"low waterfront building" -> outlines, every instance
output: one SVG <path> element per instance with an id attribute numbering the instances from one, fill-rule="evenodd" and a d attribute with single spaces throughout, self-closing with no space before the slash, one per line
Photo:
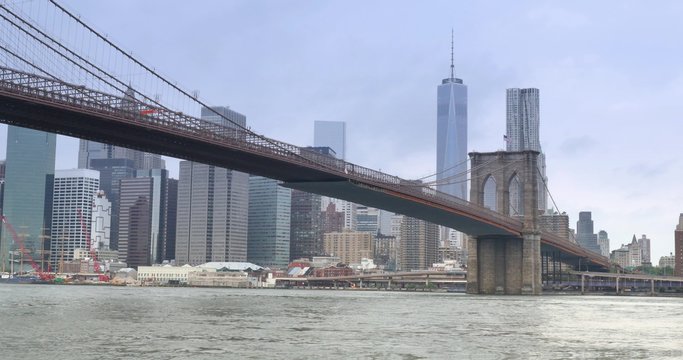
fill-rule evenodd
<path id="1" fill-rule="evenodd" d="M 264 270 L 262 267 L 252 263 L 244 262 L 211 262 L 192 267 L 189 263 L 182 266 L 173 266 L 169 264 L 152 266 L 138 266 L 138 279 L 142 285 L 169 285 L 167 284 L 198 286 L 231 286 L 243 283 L 236 278 L 231 278 L 231 275 L 221 275 L 217 273 L 245 274 L 249 283 L 257 287 L 260 280 L 257 278 L 252 279 L 249 275 L 255 272 L 259 273 Z"/>
<path id="2" fill-rule="evenodd" d="M 354 274 L 354 270 L 347 266 L 332 266 L 324 268 L 315 268 L 313 274 L 314 277 L 331 277 L 346 276 L 350 276 Z"/>
<path id="3" fill-rule="evenodd" d="M 161 265 L 163 266 L 138 266 L 138 280 L 143 284 L 155 285 L 178 284 L 187 284 L 188 280 L 189 274 L 195 272 L 216 272 L 216 269 L 193 267 L 188 264 L 181 266 Z"/>
<path id="4" fill-rule="evenodd" d="M 203 271 L 199 272 L 192 272 L 188 274 L 188 286 L 207 287 L 220 287 L 243 288 L 254 286 L 253 283 L 247 273 L 242 271 L 236 272 L 228 271 L 230 272 L 210 272 Z"/>
<path id="5" fill-rule="evenodd" d="M 341 260 L 342 259 L 337 256 L 317 256 L 312 258 L 310 265 L 311 266 L 317 268 L 321 268 L 325 267 L 334 266 L 338 265 L 341 261 Z"/>

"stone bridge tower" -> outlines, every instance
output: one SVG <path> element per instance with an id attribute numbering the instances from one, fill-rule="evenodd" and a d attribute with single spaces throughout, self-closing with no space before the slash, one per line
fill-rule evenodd
<path id="1" fill-rule="evenodd" d="M 539 152 L 530 150 L 514 152 L 470 153 L 471 165 L 471 186 L 470 197 L 471 201 L 495 211 L 523 220 L 523 228 L 521 237 L 496 235 L 469 237 L 468 277 L 467 292 L 475 294 L 541 294 L 540 229 L 538 223 L 538 194 L 540 177 L 537 164 Z"/>

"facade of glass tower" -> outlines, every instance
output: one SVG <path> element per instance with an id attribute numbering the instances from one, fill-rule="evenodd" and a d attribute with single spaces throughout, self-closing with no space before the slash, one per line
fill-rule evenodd
<path id="1" fill-rule="evenodd" d="M 468 146 L 467 95 L 467 87 L 461 79 L 456 78 L 452 77 L 443 80 L 442 84 L 438 86 L 437 95 L 437 190 L 467 200 L 467 163 L 468 157 L 467 150 Z"/>
<path id="2" fill-rule="evenodd" d="M 280 186 L 279 181 L 258 176 L 249 176 L 249 213 L 248 236 L 248 252 L 247 261 L 251 262 L 264 267 L 279 268 L 286 268 L 290 259 L 291 208 L 291 190 Z"/>
<path id="3" fill-rule="evenodd" d="M 7 150 L 3 212 L 9 222 L 23 240 L 26 250 L 36 262 L 42 262 L 50 252 L 42 252 L 48 250 L 52 210 L 52 196 L 54 177 L 56 138 L 55 134 L 13 126 L 9 126 L 7 136 Z M 3 231 L 0 241 L 0 271 L 9 271 L 9 252 L 19 250 L 19 244 L 15 243 L 9 231 Z M 25 266 L 31 267 L 24 262 Z"/>
<path id="4" fill-rule="evenodd" d="M 329 147 L 332 150 L 326 153 L 332 155 L 339 159 L 346 160 L 346 123 L 341 121 L 314 121 L 314 147 L 319 148 Z M 350 230 L 355 230 L 356 210 L 357 205 L 353 203 L 324 196 L 321 202 L 321 211 L 325 211 L 331 202 L 335 204 L 335 208 L 344 212 L 344 228 Z"/>
<path id="5" fill-rule="evenodd" d="M 175 255 L 178 264 L 198 265 L 206 262 L 215 261 L 221 262 L 230 261 L 242 262 L 247 260 L 247 239 L 249 204 L 249 175 L 245 173 L 189 161 L 181 161 L 178 185 Z M 246 116 L 225 107 L 202 108 L 202 119 L 228 126 L 246 126 Z M 216 111 L 224 117 L 218 116 Z"/>
<path id="6" fill-rule="evenodd" d="M 314 147 L 330 147 L 336 154 L 337 158 L 345 160 L 346 136 L 346 126 L 345 122 L 337 121 L 314 121 Z"/>

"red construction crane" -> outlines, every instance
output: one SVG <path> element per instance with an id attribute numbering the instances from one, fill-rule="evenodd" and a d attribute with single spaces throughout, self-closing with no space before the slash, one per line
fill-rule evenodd
<path id="1" fill-rule="evenodd" d="M 17 233 L 13 227 L 5 216 L 0 216 L 2 218 L 2 222 L 10 232 L 15 242 L 19 247 L 23 257 L 28 259 L 32 267 L 37 274 L 40 280 L 45 281 L 53 281 L 56 275 L 49 273 L 50 268 L 48 263 L 48 273 L 42 271 L 41 266 L 36 263 L 33 258 L 30 254 L 26 249 L 24 245 L 23 240 L 19 237 Z"/>

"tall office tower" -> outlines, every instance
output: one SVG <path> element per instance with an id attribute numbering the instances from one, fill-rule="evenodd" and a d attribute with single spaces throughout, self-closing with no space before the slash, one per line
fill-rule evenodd
<path id="1" fill-rule="evenodd" d="M 362 205 L 358 205 L 356 215 L 356 231 L 363 232 L 370 232 L 374 236 L 379 232 L 380 226 L 380 213 L 379 209 L 374 208 Z"/>
<path id="2" fill-rule="evenodd" d="M 637 240 L 635 234 L 634 234 L 631 242 L 628 246 L 629 252 L 630 266 L 636 267 L 642 265 L 642 252 L 640 244 Z"/>
<path id="3" fill-rule="evenodd" d="M 166 214 L 167 218 L 166 225 L 166 240 L 162 250 L 163 256 L 163 260 L 172 260 L 176 259 L 175 253 L 176 247 L 177 216 L 178 202 L 178 180 L 176 179 L 169 178 L 167 185 L 167 209 Z"/>
<path id="4" fill-rule="evenodd" d="M 208 108 L 202 106 L 201 113 L 201 119 L 230 128 L 242 128 L 246 127 L 246 116 L 229 108 L 229 106 L 215 106 Z"/>
<path id="5" fill-rule="evenodd" d="M 392 222 L 392 218 L 394 214 L 394 213 L 384 210 L 380 209 L 379 212 L 379 232 L 382 234 L 387 235 L 391 234 Z"/>
<path id="6" fill-rule="evenodd" d="M 220 262 L 231 261 L 242 262 L 247 260 L 248 203 L 249 189 L 249 175 L 244 173 L 193 162 L 181 161 L 178 185 L 176 238 L 176 263 L 198 265 L 207 262 L 216 261 Z"/>
<path id="7" fill-rule="evenodd" d="M 88 246 L 88 241 L 91 234 L 90 222 L 92 218 L 93 202 L 99 189 L 99 172 L 87 169 L 73 169 L 69 170 L 55 170 L 53 193 L 50 250 L 50 262 L 54 269 L 59 269 L 58 265 L 74 259 L 74 250 L 79 249 L 91 250 Z"/>
<path id="8" fill-rule="evenodd" d="M 468 200 L 467 182 L 468 152 L 468 123 L 467 116 L 468 98 L 468 90 L 462 79 L 455 77 L 453 54 L 453 35 L 452 33 L 450 77 L 443 80 L 437 89 L 437 161 L 436 167 L 437 171 L 437 190 L 462 199 Z M 457 241 L 465 235 L 459 233 L 451 235 L 452 230 L 445 227 L 440 227 L 439 234 L 440 242 L 446 245 L 450 245 L 452 236 Z"/>
<path id="9" fill-rule="evenodd" d="M 54 175 L 56 138 L 55 134 L 8 125 L 7 142 L 4 197 L 3 202 L 3 211 L 8 221 L 22 238 L 26 250 L 38 264 L 43 265 L 49 252 L 49 241 L 52 210 L 52 195 Z M 0 240 L 0 271 L 9 271 L 9 252 L 18 250 L 20 244 L 16 244 L 9 231 L 3 231 Z M 30 268 L 29 264 L 24 263 L 25 267 Z"/>
<path id="10" fill-rule="evenodd" d="M 345 122 L 337 121 L 314 121 L 314 147 L 329 147 L 336 153 L 336 157 L 343 160 L 346 159 L 345 153 L 346 145 L 346 126 Z"/>
<path id="11" fill-rule="evenodd" d="M 676 227 L 674 234 L 674 243 L 675 251 L 673 255 L 675 259 L 674 261 L 675 263 L 674 270 L 675 276 L 683 277 L 683 212 L 679 216 L 679 221 Z"/>
<path id="12" fill-rule="evenodd" d="M 5 161 L 0 161 L 0 215 L 4 214 L 3 213 L 2 209 L 3 205 L 4 189 L 5 167 Z M 2 239 L 2 231 L 3 225 L 2 227 L 0 223 L 0 239 Z"/>
<path id="13" fill-rule="evenodd" d="M 180 174 L 178 184 L 176 240 L 175 256 L 178 264 L 198 265 L 209 261 L 233 261 L 242 262 L 247 260 L 248 206 L 249 188 L 249 175 L 240 172 L 182 160 L 180 164 Z M 202 119 L 230 127 L 246 127 L 246 117 L 226 107 L 202 108 Z M 218 115 L 214 111 L 231 120 L 227 121 Z"/>
<path id="14" fill-rule="evenodd" d="M 451 55 L 450 78 L 443 79 L 437 90 L 437 190 L 467 200 L 467 162 L 468 158 L 467 149 L 468 132 L 467 127 L 467 87 L 462 80 L 455 77 L 453 58 L 453 40 L 451 46 Z"/>
<path id="15" fill-rule="evenodd" d="M 586 249 L 594 252 L 600 254 L 602 253 L 597 241 L 597 236 L 594 232 L 594 228 L 593 223 L 592 216 L 591 212 L 584 211 L 579 213 L 579 219 L 577 223 L 577 230 L 576 239 L 578 244 L 582 247 Z"/>
<path id="16" fill-rule="evenodd" d="M 598 233 L 598 237 L 597 238 L 598 244 L 601 250 L 601 254 L 606 257 L 610 257 L 610 249 L 608 233 L 604 230 L 600 230 Z"/>
<path id="17" fill-rule="evenodd" d="M 290 189 L 279 186 L 279 181 L 258 176 L 249 176 L 249 202 L 248 243 L 247 261 L 264 267 L 279 268 L 286 268 L 289 262 L 290 254 L 291 208 L 292 194 Z"/>
<path id="18" fill-rule="evenodd" d="M 91 247 L 97 250 L 110 250 L 111 220 L 111 202 L 108 200 L 104 191 L 100 190 L 95 195 L 92 207 L 91 228 Z"/>
<path id="19" fill-rule="evenodd" d="M 170 192 L 173 185 L 168 186 L 171 182 L 168 170 L 162 169 L 153 169 L 149 170 L 138 170 L 136 173 L 136 178 L 152 178 L 151 217 L 151 227 L 149 237 L 150 242 L 149 249 L 151 262 L 157 264 L 161 263 L 165 260 L 173 260 L 167 256 L 171 243 L 175 249 L 175 239 L 170 239 L 169 233 L 169 229 L 175 229 L 177 223 L 173 222 L 175 215 L 169 215 L 169 202 L 172 202 L 174 197 L 177 197 L 177 189 L 175 194 Z"/>
<path id="20" fill-rule="evenodd" d="M 439 241 L 438 226 L 428 222 L 407 216 L 401 221 L 400 240 L 401 268 L 403 271 L 418 270 L 426 270 L 436 262 L 438 257 L 438 245 Z"/>
<path id="21" fill-rule="evenodd" d="M 642 263 L 646 263 L 651 264 L 650 240 L 644 233 L 640 239 L 638 239 L 638 242 L 641 252 Z"/>
<path id="22" fill-rule="evenodd" d="M 336 210 L 336 203 L 328 203 L 327 207 L 322 213 L 322 233 L 341 232 L 344 227 L 344 213 Z"/>
<path id="23" fill-rule="evenodd" d="M 339 159 L 346 160 L 346 123 L 339 121 L 314 121 L 314 137 L 313 141 L 316 148 L 331 148 L 326 153 L 334 156 Z M 356 211 L 356 204 L 341 200 L 323 196 L 321 203 L 321 210 L 324 212 L 330 202 L 334 202 L 337 209 L 342 211 L 345 215 L 344 229 L 351 230 L 355 230 Z"/>
<path id="24" fill-rule="evenodd" d="M 324 255 L 322 243 L 323 225 L 323 214 L 320 210 L 321 206 L 321 196 L 297 190 L 292 190 L 291 195 L 291 218 L 290 241 L 290 260 L 305 258 L 310 258 Z"/>
<path id="25" fill-rule="evenodd" d="M 538 217 L 539 225 L 542 230 L 549 232 L 564 239 L 565 240 L 570 241 L 569 216 L 565 213 L 560 214 L 556 213 L 547 213 L 549 214 L 544 214 Z"/>
<path id="26" fill-rule="evenodd" d="M 336 205 L 341 206 L 342 211 L 344 214 L 344 230 L 355 231 L 357 226 L 357 209 L 359 205 L 351 202 L 335 199 L 331 199 L 336 201 Z"/>
<path id="27" fill-rule="evenodd" d="M 114 250 L 118 250 L 119 228 L 119 218 L 120 208 L 119 204 L 120 194 L 120 180 L 128 178 L 133 178 L 136 171 L 134 161 L 130 159 L 120 158 L 102 158 L 100 159 L 94 159 L 90 160 L 90 169 L 96 170 L 100 172 L 100 189 L 104 191 L 106 196 L 111 202 L 111 217 L 110 240 L 110 249 Z"/>
<path id="28" fill-rule="evenodd" d="M 119 234 L 118 255 L 120 260 L 126 262 L 129 267 L 148 266 L 153 262 L 152 251 L 152 242 L 150 235 L 152 232 L 153 204 L 154 198 L 154 178 L 146 177 L 148 178 L 134 178 L 122 179 L 120 182 L 120 193 Z"/>
<path id="29" fill-rule="evenodd" d="M 79 144 L 78 167 L 81 168 L 92 169 L 91 161 L 97 159 L 127 159 L 132 161 L 134 168 L 140 170 L 157 169 L 161 169 L 165 168 L 165 162 L 160 155 L 122 147 L 113 145 L 105 144 L 93 141 L 81 139 Z"/>
<path id="30" fill-rule="evenodd" d="M 396 240 L 398 254 L 395 265 L 395 269 L 402 269 L 401 260 L 401 229 L 403 221 L 405 217 L 404 215 L 394 214 L 391 219 L 391 230 L 390 235 L 394 237 Z"/>
<path id="31" fill-rule="evenodd" d="M 142 170 L 165 169 L 166 163 L 165 165 L 165 160 L 160 157 L 162 155 L 145 152 L 144 151 L 142 159 L 142 164 L 141 168 Z"/>
<path id="32" fill-rule="evenodd" d="M 533 150 L 541 153 L 538 158 L 538 169 L 544 184 L 547 184 L 545 156 L 542 152 L 540 142 L 540 119 L 539 90 L 535 88 L 520 89 L 518 88 L 507 89 L 506 106 L 507 110 L 506 123 L 506 130 L 507 151 L 516 151 Z M 547 196 L 546 185 L 539 186 L 538 205 L 537 209 L 545 212 L 547 209 Z"/>

